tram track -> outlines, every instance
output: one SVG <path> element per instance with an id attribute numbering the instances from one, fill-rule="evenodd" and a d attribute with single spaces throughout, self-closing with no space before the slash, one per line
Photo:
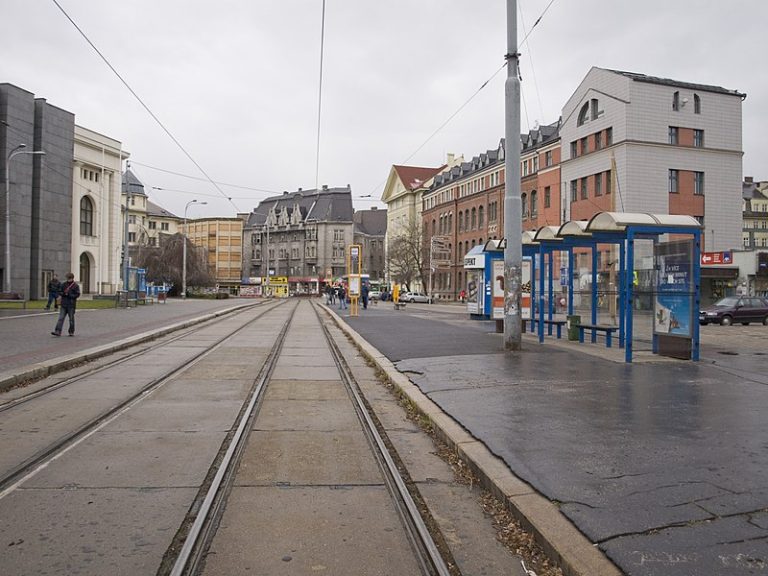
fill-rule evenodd
<path id="1" fill-rule="evenodd" d="M 277 304 L 268 308 L 238 328 L 169 370 L 157 376 L 139 389 L 108 408 L 68 431 L 63 435 L 9 469 L 0 473 L 0 499 L 6 496 L 20 482 L 66 452 L 72 447 L 110 422 L 117 416 L 159 388 L 165 383 L 187 370 L 218 347 L 224 342 L 281 305 Z M 22 407 L 32 401 L 98 374 L 105 373 L 130 361 L 134 361 L 151 351 L 157 352 L 158 346 L 141 350 L 70 378 L 41 389 L 0 405 L 0 412 L 9 412 Z M 211 323 L 205 323 L 170 339 L 162 344 L 167 346 L 213 324 L 232 317 L 215 318 Z"/>
<path id="2" fill-rule="evenodd" d="M 242 458 L 266 391 L 269 386 L 295 314 L 295 308 L 282 329 L 249 395 L 247 406 L 239 415 L 236 429 L 222 448 L 223 455 L 209 471 L 207 486 L 199 494 L 186 521 L 166 555 L 158 575 L 190 576 L 204 573 L 206 558 L 228 504 L 228 499 L 234 485 Z M 401 467 L 390 453 L 391 445 L 383 436 L 365 401 L 353 374 L 321 315 L 319 306 L 312 304 L 314 313 L 345 389 L 391 498 L 422 574 L 432 576 L 455 576 L 460 573 L 452 561 L 453 572 L 430 532 L 430 525 L 434 530 L 435 523 L 425 521 L 401 471 Z M 450 556 L 447 546 L 443 544 L 442 551 Z"/>

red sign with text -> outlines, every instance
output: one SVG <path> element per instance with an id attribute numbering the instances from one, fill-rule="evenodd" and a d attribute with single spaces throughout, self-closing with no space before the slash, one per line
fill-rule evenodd
<path id="1" fill-rule="evenodd" d="M 725 252 L 702 252 L 700 259 L 701 265 L 726 265 L 732 263 L 732 254 L 729 250 Z"/>

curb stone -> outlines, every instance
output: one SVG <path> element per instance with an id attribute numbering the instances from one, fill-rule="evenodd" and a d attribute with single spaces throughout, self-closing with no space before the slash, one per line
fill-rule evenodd
<path id="1" fill-rule="evenodd" d="M 429 419 L 439 439 L 446 443 L 480 479 L 481 485 L 506 505 L 509 510 L 535 538 L 549 558 L 559 565 L 566 576 L 621 576 L 622 572 L 560 512 L 556 505 L 538 493 L 529 485 L 513 474 L 502 460 L 490 452 L 484 444 L 473 436 L 449 415 L 444 412 L 403 374 L 396 369 L 393 363 L 341 319 L 331 308 L 326 306 L 339 328 L 351 338 L 362 352 L 367 355 L 413 405 L 416 411 Z"/>

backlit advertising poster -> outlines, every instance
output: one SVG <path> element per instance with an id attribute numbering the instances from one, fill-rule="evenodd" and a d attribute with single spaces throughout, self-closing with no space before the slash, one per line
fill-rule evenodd
<path id="1" fill-rule="evenodd" d="M 483 280 L 483 269 L 469 269 L 467 272 L 467 311 L 471 314 L 483 314 L 483 296 L 482 292 Z"/>
<path id="2" fill-rule="evenodd" d="M 677 243 L 675 253 L 669 254 L 657 253 L 658 270 L 659 274 L 657 280 L 657 293 L 654 306 L 654 319 L 653 324 L 655 333 L 683 337 L 692 337 L 692 265 L 690 252 L 683 252 L 679 250 L 685 247 L 685 243 Z M 664 247 L 660 246 L 660 252 L 664 252 Z"/>
<path id="3" fill-rule="evenodd" d="M 504 286 L 504 259 L 496 259 L 492 261 L 492 277 L 493 277 L 491 298 L 492 304 L 492 319 L 504 319 L 504 299 L 505 295 Z"/>
<path id="4" fill-rule="evenodd" d="M 531 301 L 532 283 L 532 276 L 531 272 L 532 264 L 530 257 L 524 257 L 522 262 L 521 273 L 521 320 L 530 320 L 532 317 Z"/>

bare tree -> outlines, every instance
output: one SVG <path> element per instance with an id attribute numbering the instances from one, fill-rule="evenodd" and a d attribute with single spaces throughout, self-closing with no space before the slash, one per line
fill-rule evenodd
<path id="1" fill-rule="evenodd" d="M 187 241 L 187 286 L 213 286 L 215 281 L 208 269 L 204 252 L 190 242 L 182 234 L 160 235 L 159 246 L 143 246 L 137 252 L 134 260 L 137 266 L 146 269 L 146 280 L 157 283 L 165 282 L 173 284 L 172 294 L 180 292 L 182 284 L 182 268 L 183 242 Z"/>
<path id="2" fill-rule="evenodd" d="M 400 230 L 388 241 L 387 262 L 390 275 L 395 282 L 405 285 L 409 292 L 412 288 L 412 283 L 422 280 L 425 276 L 424 271 L 425 259 L 422 229 L 420 222 L 410 222 L 406 227 Z"/>

